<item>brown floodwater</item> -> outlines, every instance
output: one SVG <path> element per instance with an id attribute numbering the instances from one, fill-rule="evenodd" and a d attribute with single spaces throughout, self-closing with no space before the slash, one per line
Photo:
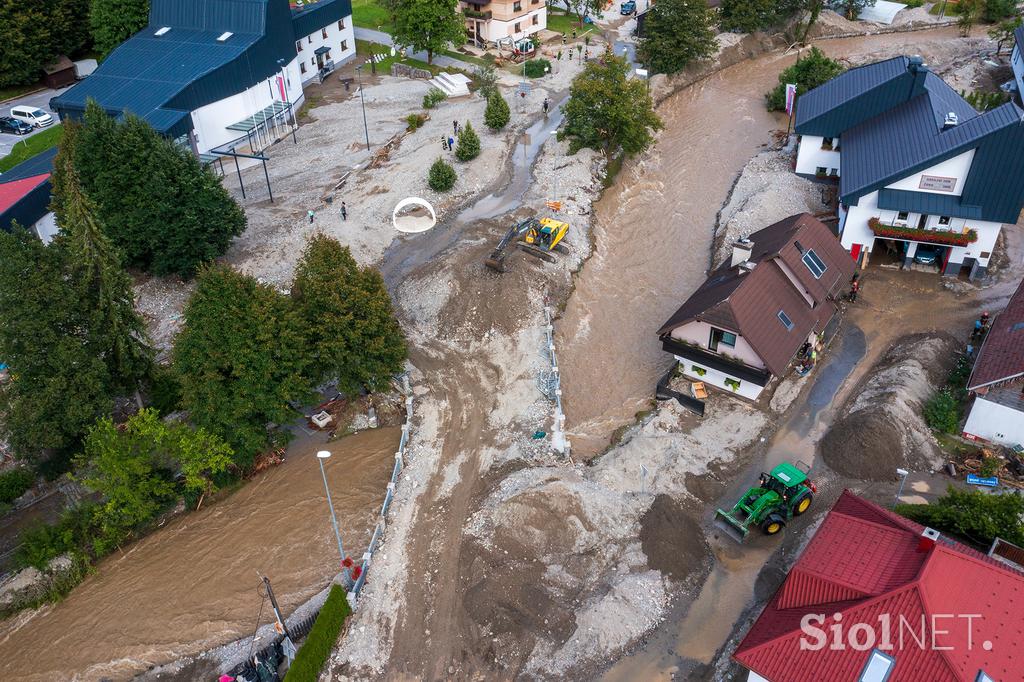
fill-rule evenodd
<path id="1" fill-rule="evenodd" d="M 576 280 L 576 288 L 556 328 L 567 426 L 576 453 L 585 457 L 601 451 L 616 428 L 632 421 L 636 412 L 648 406 L 658 378 L 672 363 L 671 357 L 662 351 L 655 332 L 702 282 L 710 265 L 710 251 L 716 215 L 744 164 L 770 140 L 770 131 L 787 128 L 786 116 L 767 112 L 763 94 L 773 87 L 781 70 L 795 61 L 796 54 L 778 51 L 732 66 L 666 99 L 657 111 L 666 125 L 648 159 L 626 166 L 616 181 L 595 205 L 595 251 Z M 923 52 L 939 64 L 960 45 L 953 28 L 819 42 L 815 45 L 833 57 L 883 59 L 899 54 Z"/>
<path id="2" fill-rule="evenodd" d="M 73 590 L 64 601 L 31 614 L 23 613 L 0 624 L 0 656 L 3 680 L 125 679 L 146 669 L 251 634 L 261 603 L 258 572 L 269 577 L 285 615 L 326 586 L 338 570 L 338 555 L 315 451 L 324 448 L 333 451 L 325 470 L 348 554 L 358 557 L 367 544 L 381 504 L 400 437 L 400 428 L 387 428 L 363 432 L 329 444 L 309 439 L 292 445 L 285 463 L 258 476 L 228 498 L 176 519 L 163 528 L 100 563 L 95 574 Z M 263 610 L 263 623 L 269 622 L 269 606 Z"/>

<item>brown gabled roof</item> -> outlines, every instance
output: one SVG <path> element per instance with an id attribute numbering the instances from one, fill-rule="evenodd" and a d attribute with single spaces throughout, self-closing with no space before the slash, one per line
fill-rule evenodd
<path id="1" fill-rule="evenodd" d="M 982 346 L 968 382 L 968 390 L 975 390 L 984 386 L 1024 375 L 1024 283 L 1022 283 L 1010 299 L 1006 308 L 994 318 L 991 328 Z"/>
<path id="2" fill-rule="evenodd" d="M 836 310 L 831 299 L 852 275 L 856 266 L 830 230 L 811 215 L 805 213 L 792 216 L 756 232 L 749 237 L 753 244 L 749 261 L 756 264 L 751 272 L 727 261 L 718 267 L 697 290 L 657 332 L 660 336 L 693 320 L 699 320 L 740 334 L 749 342 L 771 372 L 780 376 L 809 333 L 823 328 Z M 828 268 L 820 279 L 816 279 L 801 261 L 802 253 L 812 248 Z M 791 272 L 816 305 L 812 308 L 787 275 L 786 270 Z M 777 316 L 783 310 L 793 323 L 793 329 L 788 331 Z"/>

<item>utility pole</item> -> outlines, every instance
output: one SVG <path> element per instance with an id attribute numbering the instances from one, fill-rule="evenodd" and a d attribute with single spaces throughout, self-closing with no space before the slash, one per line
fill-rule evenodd
<path id="1" fill-rule="evenodd" d="M 346 557 L 337 521 L 335 512 L 331 498 L 327 481 L 323 462 L 331 456 L 330 451 L 322 450 L 316 454 L 320 466 L 333 527 L 338 547 L 340 558 L 342 571 L 348 584 L 346 587 L 352 583 L 350 570 L 344 564 Z"/>
<path id="2" fill-rule="evenodd" d="M 261 576 L 266 588 L 268 596 L 271 602 L 276 619 L 281 628 L 282 634 L 290 640 L 291 636 L 288 630 L 283 617 L 282 616 L 271 585 L 269 578 L 265 576 Z"/>
<path id="3" fill-rule="evenodd" d="M 358 87 L 361 101 L 362 113 L 364 124 L 364 131 L 366 138 L 366 143 L 368 152 L 370 148 L 370 144 L 368 136 L 368 129 L 365 108 L 365 102 L 361 80 L 361 69 L 363 65 L 362 64 L 356 67 L 357 76 L 359 80 Z"/>

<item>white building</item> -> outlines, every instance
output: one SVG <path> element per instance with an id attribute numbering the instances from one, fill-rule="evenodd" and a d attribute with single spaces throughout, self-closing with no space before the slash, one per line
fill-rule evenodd
<path id="1" fill-rule="evenodd" d="M 534 34 L 546 28 L 547 11 L 546 0 L 494 0 L 478 2 L 462 0 L 459 5 L 465 17 L 467 39 L 479 45 L 494 43 L 504 38 L 521 39 Z"/>
<path id="2" fill-rule="evenodd" d="M 719 266 L 658 331 L 664 349 L 677 359 L 679 371 L 689 378 L 751 400 L 757 399 L 773 377 L 784 375 L 797 352 L 805 343 L 814 344 L 836 312 L 835 297 L 846 285 L 855 269 L 852 261 L 826 226 L 808 214 L 798 214 L 758 231 L 734 245 L 732 258 Z"/>
<path id="3" fill-rule="evenodd" d="M 81 118 L 88 100 L 95 100 L 114 117 L 127 111 L 144 119 L 162 134 L 188 143 L 200 156 L 230 145 L 261 149 L 287 130 L 295 110 L 303 103 L 303 83 L 323 76 L 356 53 L 350 0 L 312 0 L 290 6 L 288 0 L 152 0 L 149 25 L 115 49 L 91 76 L 50 101 L 62 118 Z"/>
<path id="4" fill-rule="evenodd" d="M 1024 173 L 1020 173 L 1020 159 L 1024 157 L 1024 128 L 1018 125 L 1023 112 L 1012 102 L 980 114 L 918 59 L 900 57 L 852 69 L 798 98 L 795 130 L 800 136 L 796 166 L 798 175 L 839 183 L 839 231 L 842 245 L 862 267 L 871 260 L 895 262 L 905 267 L 916 261 L 948 275 L 966 274 L 973 279 L 985 273 L 1002 224 L 1016 222 L 1024 201 Z"/>
<path id="5" fill-rule="evenodd" d="M 1024 444 L 1024 282 L 1010 299 L 1006 308 L 994 318 L 990 330 L 983 342 L 966 388 L 974 398 L 963 431 L 964 437 L 1011 446 Z"/>
<path id="6" fill-rule="evenodd" d="M 1024 98 L 1024 24 L 1015 30 L 1014 37 L 1014 45 L 1011 56 L 1011 66 L 1017 86 L 1018 96 Z"/>

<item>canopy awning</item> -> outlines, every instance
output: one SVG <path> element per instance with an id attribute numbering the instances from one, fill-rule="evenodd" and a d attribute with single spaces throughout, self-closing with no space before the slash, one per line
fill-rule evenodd
<path id="1" fill-rule="evenodd" d="M 329 53 L 331 48 L 327 46 L 321 46 L 314 51 L 314 54 L 318 56 L 323 55 Z"/>
<path id="2" fill-rule="evenodd" d="M 291 104 L 286 102 L 278 101 L 274 101 L 272 104 L 261 111 L 239 122 L 227 126 L 227 129 L 239 131 L 247 133 L 266 123 L 266 122 L 287 111 L 291 108 Z"/>

